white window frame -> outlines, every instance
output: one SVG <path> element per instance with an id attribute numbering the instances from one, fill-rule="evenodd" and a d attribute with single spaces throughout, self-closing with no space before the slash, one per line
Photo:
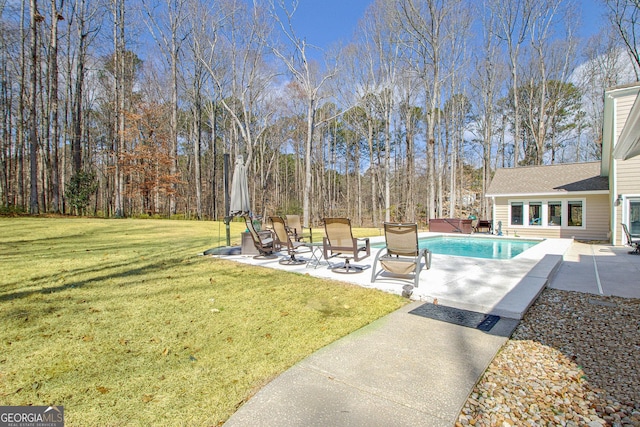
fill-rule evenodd
<path id="1" fill-rule="evenodd" d="M 570 198 L 572 199 L 567 199 L 564 208 L 563 213 L 563 217 L 564 227 L 570 229 L 586 229 L 586 202 L 584 198 Z M 568 203 L 571 202 L 581 202 L 582 210 L 582 226 L 570 226 L 566 225 L 569 217 L 569 212 Z M 566 214 L 566 219 L 565 216 L 565 212 Z"/>
<path id="2" fill-rule="evenodd" d="M 514 227 L 519 228 L 523 227 L 524 223 L 525 223 L 525 215 L 527 211 L 528 207 L 528 202 L 524 200 L 508 200 L 508 218 L 507 222 L 509 227 Z M 512 220 L 512 204 L 514 203 L 518 203 L 522 205 L 522 223 L 523 225 L 513 225 Z"/>
<path id="3" fill-rule="evenodd" d="M 552 200 L 548 200 L 545 206 L 545 212 L 542 214 L 545 219 L 543 224 L 547 227 L 556 229 L 558 228 L 562 228 L 562 222 L 565 221 L 565 218 L 563 210 L 563 201 L 558 199 L 554 199 Z M 549 204 L 560 204 L 560 212 L 561 220 L 560 224 L 549 224 Z"/>
<path id="4" fill-rule="evenodd" d="M 558 198 L 550 199 L 537 198 L 525 199 L 508 199 L 507 204 L 507 221 L 509 228 L 524 229 L 555 229 L 582 230 L 586 229 L 587 221 L 587 200 L 583 197 L 567 197 L 569 198 L 557 199 Z M 568 202 L 582 202 L 582 226 L 568 226 L 569 209 Z M 561 224 L 557 225 L 549 225 L 548 206 L 550 202 L 561 203 Z M 541 203 L 541 225 L 529 225 L 529 207 L 530 203 Z M 512 203 L 522 203 L 523 211 L 523 225 L 512 225 L 511 210 Z"/>
<path id="5" fill-rule="evenodd" d="M 640 200 L 640 194 L 623 194 L 621 199 L 622 211 L 622 218 L 621 222 L 627 225 L 627 226 L 631 232 L 630 215 L 630 205 L 631 201 L 635 201 Z M 622 241 L 624 242 L 626 236 L 622 235 Z"/>
<path id="6" fill-rule="evenodd" d="M 531 227 L 538 228 L 542 227 L 545 223 L 544 218 L 545 217 L 544 210 L 546 206 L 545 202 L 540 200 L 530 200 L 527 204 L 527 219 L 525 223 L 526 224 Z M 531 205 L 535 205 L 539 206 L 540 212 L 540 224 L 531 224 Z"/>

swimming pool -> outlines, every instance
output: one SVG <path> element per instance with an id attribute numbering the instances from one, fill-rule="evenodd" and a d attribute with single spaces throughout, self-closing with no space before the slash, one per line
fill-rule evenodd
<path id="1" fill-rule="evenodd" d="M 437 236 L 419 239 L 419 248 L 428 248 L 432 253 L 437 254 L 469 257 L 489 259 L 510 259 L 516 256 L 539 243 L 541 240 L 530 240 L 499 238 L 479 237 L 450 236 Z M 384 247 L 384 243 L 373 247 Z"/>

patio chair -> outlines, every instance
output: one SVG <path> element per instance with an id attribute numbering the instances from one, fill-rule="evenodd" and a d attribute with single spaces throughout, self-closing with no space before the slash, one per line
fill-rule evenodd
<path id="1" fill-rule="evenodd" d="M 265 258 L 269 259 L 278 257 L 273 253 L 279 250 L 279 247 L 271 231 L 267 230 L 265 231 L 257 232 L 249 216 L 245 216 L 246 227 L 252 238 L 255 247 L 260 255 L 253 256 L 256 258 Z"/>
<path id="2" fill-rule="evenodd" d="M 309 238 L 309 242 L 313 243 L 312 236 L 312 228 L 308 226 L 308 233 L 305 233 L 305 231 L 301 221 L 300 215 L 286 215 L 286 222 L 287 230 L 292 237 L 294 241 L 298 242 L 308 237 Z"/>
<path id="3" fill-rule="evenodd" d="M 385 271 L 395 275 L 414 275 L 414 287 L 419 287 L 419 275 L 423 268 L 429 269 L 431 264 L 431 252 L 427 249 L 420 249 L 418 242 L 418 227 L 416 223 L 385 223 L 384 224 L 386 247 L 380 250 L 376 256 L 373 263 L 371 282 L 375 282 L 377 275 Z M 379 260 L 381 268 L 378 272 L 376 267 Z"/>
<path id="4" fill-rule="evenodd" d="M 330 258 L 337 257 L 345 258 L 344 264 L 331 268 L 332 271 L 339 273 L 358 273 L 363 271 L 363 267 L 350 264 L 350 260 L 359 261 L 370 255 L 370 244 L 368 238 L 362 238 L 358 239 L 353 237 L 351 225 L 349 218 L 324 218 L 325 234 L 323 238 L 323 256 L 328 262 Z"/>
<path id="5" fill-rule="evenodd" d="M 487 233 L 491 234 L 492 230 L 492 221 L 490 220 L 482 220 L 482 219 L 478 221 L 478 222 L 475 229 L 476 232 L 481 232 L 479 231 L 485 229 Z"/>
<path id="6" fill-rule="evenodd" d="M 634 240 L 631 235 L 626 224 L 621 224 L 622 227 L 626 237 L 626 244 L 631 247 L 634 249 L 628 253 L 632 254 L 640 254 L 640 239 L 636 239 Z"/>
<path id="7" fill-rule="evenodd" d="M 288 256 L 289 257 L 281 259 L 279 263 L 285 265 L 298 265 L 307 263 L 307 260 L 295 258 L 298 253 L 300 248 L 306 248 L 308 252 L 310 250 L 303 242 L 292 241 L 287 231 L 284 219 L 278 216 L 272 216 L 270 218 L 277 243 L 281 249 L 286 247 Z"/>

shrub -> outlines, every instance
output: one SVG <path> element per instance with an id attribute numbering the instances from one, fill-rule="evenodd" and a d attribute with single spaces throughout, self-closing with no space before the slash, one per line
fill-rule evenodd
<path id="1" fill-rule="evenodd" d="M 83 215 L 86 208 L 89 203 L 91 195 L 96 191 L 98 183 L 97 184 L 95 172 L 91 171 L 77 171 L 72 177 L 66 189 L 65 194 L 68 204 L 74 208 L 76 215 Z"/>

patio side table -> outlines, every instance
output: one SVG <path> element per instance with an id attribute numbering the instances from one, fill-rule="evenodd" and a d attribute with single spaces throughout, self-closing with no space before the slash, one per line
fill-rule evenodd
<path id="1" fill-rule="evenodd" d="M 307 269 L 313 266 L 314 269 L 320 265 L 324 263 L 329 264 L 327 261 L 323 261 L 323 242 L 305 242 L 304 246 L 310 249 L 310 256 L 309 260 L 306 265 Z"/>

